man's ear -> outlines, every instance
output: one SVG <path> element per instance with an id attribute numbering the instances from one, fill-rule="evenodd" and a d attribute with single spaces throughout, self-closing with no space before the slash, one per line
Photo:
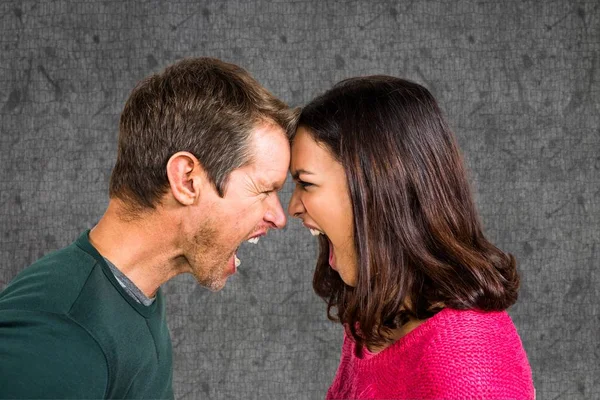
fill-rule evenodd
<path id="1" fill-rule="evenodd" d="M 167 164 L 166 171 L 172 195 L 177 201 L 183 205 L 189 205 L 193 204 L 200 198 L 201 190 L 205 180 L 205 175 L 204 170 L 195 156 L 188 152 L 177 152 L 171 156 Z"/>

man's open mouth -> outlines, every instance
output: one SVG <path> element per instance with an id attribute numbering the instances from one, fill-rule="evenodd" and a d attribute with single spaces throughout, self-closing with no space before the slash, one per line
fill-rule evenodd
<path id="1" fill-rule="evenodd" d="M 262 231 L 254 234 L 244 241 L 251 243 L 252 244 L 257 244 L 262 236 L 265 236 L 267 233 L 267 231 Z M 234 253 L 234 260 L 235 266 L 236 268 L 240 266 L 241 262 L 239 258 L 237 257 L 237 253 L 239 249 L 239 246 L 237 247 Z"/>

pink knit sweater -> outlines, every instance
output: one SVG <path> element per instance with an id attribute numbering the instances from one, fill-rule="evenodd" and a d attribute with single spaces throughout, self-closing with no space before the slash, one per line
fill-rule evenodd
<path id="1" fill-rule="evenodd" d="M 340 364 L 332 385 L 327 394 L 327 399 L 520 399 L 533 399 L 535 395 L 530 366 L 515 326 L 506 312 L 459 311 L 450 309 L 444 309 L 390 346 L 377 354 L 362 350 L 360 358 L 355 355 L 356 344 L 350 335 L 344 337 Z"/>

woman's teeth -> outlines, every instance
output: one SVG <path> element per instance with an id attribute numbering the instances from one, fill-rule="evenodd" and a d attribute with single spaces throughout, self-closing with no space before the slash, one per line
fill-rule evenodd
<path id="1" fill-rule="evenodd" d="M 247 240 L 248 242 L 253 244 L 257 244 L 260 238 L 261 237 L 254 237 L 256 238 L 252 238 Z"/>
<path id="2" fill-rule="evenodd" d="M 236 268 L 240 266 L 241 265 L 241 261 L 240 260 L 237 256 L 238 255 L 234 255 L 235 266 Z"/>
<path id="3" fill-rule="evenodd" d="M 309 228 L 310 231 L 313 236 L 317 236 L 323 234 L 321 231 L 314 229 Z"/>

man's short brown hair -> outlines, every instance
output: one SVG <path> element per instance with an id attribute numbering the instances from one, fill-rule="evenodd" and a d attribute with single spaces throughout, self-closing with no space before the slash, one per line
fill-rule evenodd
<path id="1" fill-rule="evenodd" d="M 133 210 L 154 209 L 168 188 L 166 165 L 172 155 L 180 151 L 188 151 L 196 156 L 221 197 L 223 196 L 230 172 L 252 161 L 248 143 L 250 134 L 257 124 L 262 122 L 278 124 L 289 134 L 294 127 L 294 121 L 297 113 L 263 87 L 241 67 L 212 58 L 190 58 L 175 63 L 160 73 L 145 78 L 135 87 L 126 103 L 120 119 L 117 162 L 111 174 L 109 190 L 110 197 L 122 199 Z"/>

